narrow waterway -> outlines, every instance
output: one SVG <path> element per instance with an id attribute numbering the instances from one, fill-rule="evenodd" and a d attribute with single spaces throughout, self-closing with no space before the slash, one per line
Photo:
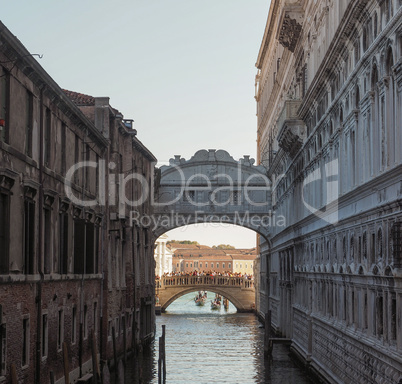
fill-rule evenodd
<path id="1" fill-rule="evenodd" d="M 312 383 L 305 372 L 289 357 L 288 347 L 281 345 L 275 345 L 272 360 L 268 362 L 263 359 L 263 337 L 264 331 L 254 314 L 237 314 L 234 306 L 230 304 L 229 309 L 211 310 L 210 299 L 215 295 L 211 292 L 210 297 L 205 306 L 195 306 L 194 299 L 195 293 L 183 296 L 169 306 L 167 312 L 157 317 L 156 325 L 157 329 L 156 341 L 148 352 L 138 359 L 136 364 L 129 362 L 126 372 L 126 383 L 158 384 L 157 366 L 158 350 L 158 339 L 161 334 L 162 324 L 166 325 L 166 355 L 167 377 L 166 382 L 170 384 L 181 383 L 211 384 L 216 383 L 242 383 L 303 384 Z"/>

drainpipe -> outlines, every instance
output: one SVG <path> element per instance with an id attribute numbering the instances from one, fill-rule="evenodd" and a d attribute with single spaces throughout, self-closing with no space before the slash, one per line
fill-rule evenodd
<path id="1" fill-rule="evenodd" d="M 137 323 L 136 318 L 137 314 L 136 307 L 136 271 L 136 256 L 138 257 L 135 252 L 136 252 L 134 241 L 135 240 L 139 241 L 136 238 L 136 228 L 131 222 L 132 234 L 132 242 L 131 240 L 132 247 L 132 251 L 133 273 L 133 308 L 132 331 L 132 346 L 134 356 L 136 353 L 136 341 Z"/>
<path id="2" fill-rule="evenodd" d="M 80 307 L 80 326 L 79 333 L 80 337 L 79 344 L 79 369 L 80 377 L 82 377 L 83 351 L 83 329 L 84 307 L 84 288 L 86 268 L 86 251 L 87 247 L 86 246 L 87 239 L 86 216 L 85 208 L 83 209 L 84 227 L 84 242 L 83 246 L 84 252 L 84 261 L 82 274 L 81 278 Z M 83 172 L 83 180 L 82 201 L 84 201 L 84 195 L 86 188 L 87 184 L 87 180 Z M 85 140 L 84 143 L 85 145 Z"/>
<path id="3" fill-rule="evenodd" d="M 99 344 L 100 353 L 101 369 L 101 383 L 103 383 L 103 363 L 104 359 L 103 346 L 103 313 L 104 307 L 103 309 L 104 292 L 103 294 L 104 286 L 104 237 L 106 233 L 106 221 L 103 215 L 101 225 L 101 264 L 100 269 L 102 277 L 100 284 L 100 322 L 99 327 L 100 331 Z M 105 214 L 105 210 L 103 209 L 103 213 Z"/>
<path id="4" fill-rule="evenodd" d="M 80 326 L 79 333 L 80 337 L 79 344 L 79 367 L 80 377 L 82 377 L 82 367 L 83 361 L 82 363 L 83 355 L 83 328 L 84 306 L 84 283 L 85 279 L 86 259 L 86 253 L 85 251 L 84 258 L 84 263 L 83 270 L 81 278 L 81 285 L 80 302 L 81 300 L 80 307 Z M 86 229 L 85 227 L 84 240 L 84 249 L 86 252 Z M 84 218 L 85 216 L 85 209 L 84 211 Z"/>
<path id="5" fill-rule="evenodd" d="M 42 228 L 43 224 L 43 156 L 44 152 L 43 147 L 44 130 L 43 105 L 43 86 L 40 90 L 39 104 L 40 106 L 40 128 L 39 165 L 39 232 L 37 249 L 38 267 L 38 272 L 40 275 L 40 279 L 37 284 L 37 295 L 36 299 L 37 307 L 36 341 L 36 359 L 35 382 L 40 383 L 41 381 L 41 333 L 42 311 L 42 286 L 44 279 L 42 256 L 43 246 L 42 248 L 43 230 Z"/>
<path id="6" fill-rule="evenodd" d="M 101 204 L 102 220 L 100 228 L 101 228 L 101 249 L 100 270 L 101 274 L 100 291 L 100 332 L 99 343 L 101 371 L 101 383 L 103 384 L 103 370 L 105 358 L 104 347 L 104 295 L 105 275 L 104 271 L 105 249 L 105 237 L 108 233 L 107 228 L 108 218 L 106 217 L 108 210 L 106 206 L 108 204 L 106 200 L 107 192 L 108 192 L 106 180 L 107 180 L 106 174 L 106 170 L 107 169 L 103 168 L 101 173 L 101 168 L 99 168 L 99 180 L 98 185 L 101 190 L 99 191 L 99 195 L 103 195 L 103 202 L 101 198 Z M 109 163 L 108 148 L 105 148 L 105 163 Z M 102 192 L 102 187 L 104 189 Z"/>

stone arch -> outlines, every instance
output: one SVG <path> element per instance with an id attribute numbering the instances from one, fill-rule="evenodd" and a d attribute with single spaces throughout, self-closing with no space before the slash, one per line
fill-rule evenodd
<path id="1" fill-rule="evenodd" d="M 361 265 L 359 265 L 357 272 L 358 275 L 363 275 L 365 274 L 365 270 L 363 266 Z"/>
<path id="2" fill-rule="evenodd" d="M 203 286 L 204 285 L 200 285 L 195 287 L 184 288 L 178 292 L 175 293 L 171 296 L 163 303 L 162 302 L 161 309 L 163 313 L 168 307 L 172 303 L 179 298 L 189 293 L 201 291 L 202 290 L 210 292 L 217 293 L 228 299 L 236 308 L 240 312 L 244 311 L 243 305 L 240 302 L 235 296 L 229 293 L 224 289 L 213 287 L 207 285 Z"/>
<path id="3" fill-rule="evenodd" d="M 153 232 L 154 241 L 159 237 L 173 229 L 179 228 L 191 225 L 203 223 L 211 224 L 218 223 L 229 224 L 251 230 L 262 236 L 269 246 L 271 248 L 271 240 L 265 231 L 259 229 L 251 226 L 246 223 L 243 225 L 237 225 L 234 221 L 230 220 L 225 220 L 212 217 L 211 221 L 198 221 L 192 218 L 188 220 L 189 221 L 180 225 L 169 227 L 160 227 L 156 228 Z"/>
<path id="4" fill-rule="evenodd" d="M 374 265 L 371 272 L 372 272 L 373 275 L 380 275 L 380 271 L 377 265 Z"/>
<path id="5" fill-rule="evenodd" d="M 393 267 L 392 269 L 391 265 L 387 265 L 387 266 L 384 271 L 384 275 L 390 277 L 394 276 Z"/>

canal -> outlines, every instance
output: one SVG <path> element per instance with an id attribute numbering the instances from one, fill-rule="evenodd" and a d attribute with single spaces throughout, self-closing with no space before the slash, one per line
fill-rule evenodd
<path id="1" fill-rule="evenodd" d="M 237 313 L 235 308 L 231 303 L 229 309 L 211 310 L 210 299 L 215 295 L 210 291 L 210 297 L 205 306 L 195 306 L 194 299 L 195 293 L 188 294 L 178 299 L 170 305 L 165 313 L 157 317 L 156 326 L 157 332 L 155 342 L 147 353 L 145 350 L 143 356 L 138 357 L 136 362 L 130 361 L 126 370 L 126 383 L 157 384 L 158 380 L 157 367 L 158 349 L 158 339 L 161 334 L 161 325 L 166 325 L 166 357 L 167 375 L 166 382 L 170 384 L 183 383 L 211 384 L 216 383 L 240 383 L 305 384 L 314 382 L 309 380 L 307 373 L 298 366 L 289 356 L 288 347 L 281 345 L 275 345 L 272 360 L 268 362 L 264 361 L 263 350 L 263 339 L 264 331 L 256 317 L 252 314 L 243 314 Z"/>

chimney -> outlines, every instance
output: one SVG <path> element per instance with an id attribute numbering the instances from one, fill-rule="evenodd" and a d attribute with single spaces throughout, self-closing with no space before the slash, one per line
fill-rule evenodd
<path id="1" fill-rule="evenodd" d="M 102 133 L 105 138 L 109 138 L 109 129 L 110 131 L 109 122 L 109 97 L 95 97 L 95 125 L 98 130 Z"/>

